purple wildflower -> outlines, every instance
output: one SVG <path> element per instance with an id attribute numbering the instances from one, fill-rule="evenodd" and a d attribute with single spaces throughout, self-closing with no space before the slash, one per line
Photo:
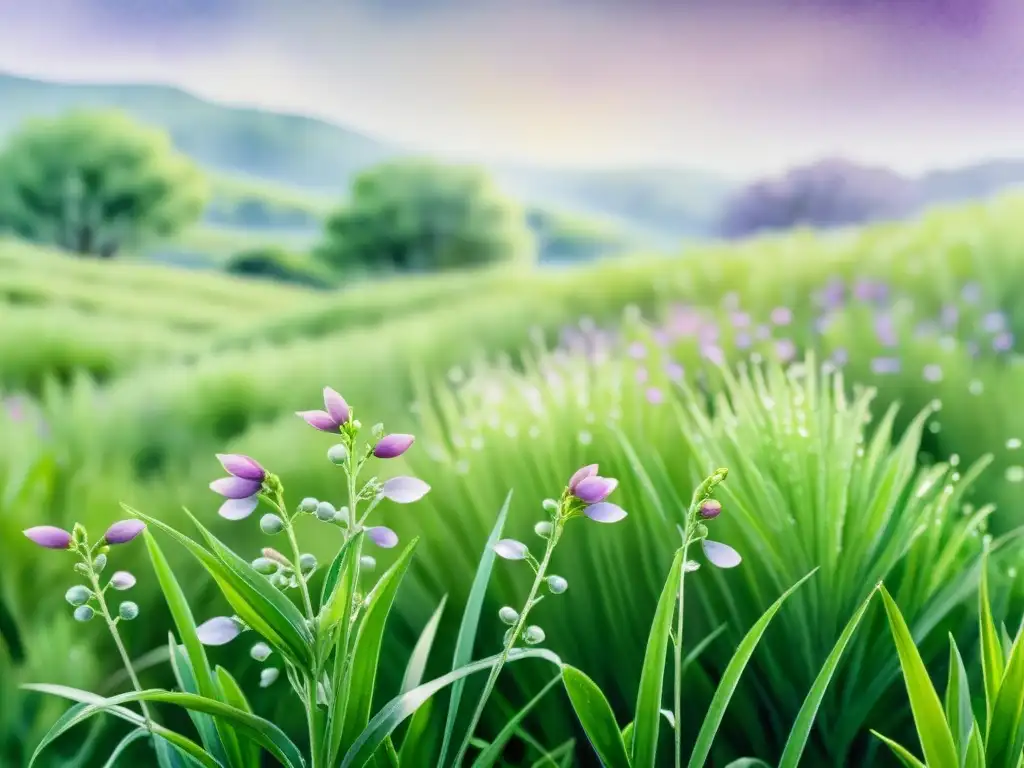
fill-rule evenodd
<path id="1" fill-rule="evenodd" d="M 1000 352 L 1004 352 L 1012 350 L 1014 341 L 1013 335 L 1009 332 L 1004 331 L 998 334 L 993 338 L 992 343 L 993 349 Z"/>
<path id="2" fill-rule="evenodd" d="M 295 412 L 311 426 L 321 431 L 336 433 L 340 432 L 342 425 L 348 422 L 351 416 L 351 410 L 342 396 L 330 387 L 325 387 L 323 393 L 325 410 L 316 410 Z"/>
<path id="3" fill-rule="evenodd" d="M 842 366 L 846 364 L 849 358 L 848 351 L 843 347 L 837 347 L 832 354 L 831 359 L 834 364 L 838 366 Z"/>
<path id="4" fill-rule="evenodd" d="M 617 480 L 613 478 L 606 478 L 596 475 L 586 478 L 577 483 L 574 495 L 587 504 L 595 504 L 603 501 L 614 491 L 618 484 Z"/>
<path id="5" fill-rule="evenodd" d="M 982 288 L 980 284 L 976 283 L 969 283 L 964 285 L 961 292 L 962 299 L 969 304 L 974 304 L 981 300 L 982 296 Z"/>
<path id="6" fill-rule="evenodd" d="M 730 316 L 731 323 L 734 328 L 748 328 L 751 324 L 751 320 L 750 315 L 744 312 L 733 312 Z"/>
<path id="7" fill-rule="evenodd" d="M 699 507 L 698 513 L 701 518 L 709 520 L 718 517 L 721 512 L 721 503 L 714 499 L 706 499 Z"/>
<path id="8" fill-rule="evenodd" d="M 114 545 L 128 543 L 138 536 L 146 527 L 142 521 L 135 519 L 127 519 L 116 522 L 109 527 L 104 535 L 103 539 L 107 544 Z"/>
<path id="9" fill-rule="evenodd" d="M 69 548 L 72 540 L 72 535 L 68 532 L 60 528 L 53 526 L 36 526 L 23 531 L 24 535 L 38 545 L 45 548 L 61 550 Z"/>
<path id="10" fill-rule="evenodd" d="M 568 488 L 571 494 L 575 494 L 577 487 L 583 480 L 597 475 L 599 468 L 598 464 L 593 464 L 582 467 L 573 474 L 568 483 Z"/>
<path id="11" fill-rule="evenodd" d="M 607 501 L 603 501 L 598 503 L 590 505 L 584 508 L 584 514 L 592 520 L 602 523 L 614 523 L 620 521 L 628 515 L 622 508 L 615 504 Z"/>
<path id="12" fill-rule="evenodd" d="M 787 307 L 777 307 L 770 312 L 770 319 L 772 323 L 778 326 L 785 326 L 790 324 L 793 316 L 791 310 Z"/>
<path id="13" fill-rule="evenodd" d="M 196 634 L 201 643 L 208 646 L 218 646 L 227 644 L 237 637 L 241 633 L 242 628 L 238 621 L 230 617 L 221 616 L 212 618 L 196 627 Z"/>
<path id="14" fill-rule="evenodd" d="M 781 362 L 788 362 L 794 358 L 796 354 L 796 347 L 793 341 L 789 339 L 779 339 L 775 345 L 776 354 Z"/>
<path id="15" fill-rule="evenodd" d="M 959 310 L 956 305 L 948 304 L 942 307 L 941 314 L 941 322 L 945 327 L 950 328 L 957 325 L 959 318 Z"/>
<path id="16" fill-rule="evenodd" d="M 734 342 L 737 348 L 744 349 L 749 348 L 753 342 L 750 334 L 746 332 L 738 332 L 735 337 Z"/>
<path id="17" fill-rule="evenodd" d="M 217 458 L 230 476 L 210 482 L 210 489 L 227 499 L 219 509 L 218 514 L 228 520 L 240 520 L 250 516 L 258 504 L 258 497 L 267 474 L 266 470 L 255 460 L 250 457 L 238 454 L 218 454 Z"/>
<path id="18" fill-rule="evenodd" d="M 364 529 L 367 535 L 377 546 L 387 549 L 395 547 L 399 540 L 397 534 L 390 528 L 383 526 L 374 526 Z"/>
<path id="19" fill-rule="evenodd" d="M 430 490 L 430 486 L 419 478 L 404 476 L 392 478 L 385 481 L 380 492 L 381 496 L 397 503 L 406 504 L 420 500 Z"/>
<path id="20" fill-rule="evenodd" d="M 127 571 L 117 571 L 112 576 L 110 580 L 110 585 L 117 590 L 126 590 L 132 588 L 136 583 L 136 579 L 133 574 Z"/>
<path id="21" fill-rule="evenodd" d="M 754 333 L 754 338 L 759 341 L 763 341 L 769 339 L 772 333 L 770 326 L 763 324 L 757 326 Z"/>
<path id="22" fill-rule="evenodd" d="M 701 353 L 703 357 L 713 364 L 718 365 L 724 365 L 725 361 L 725 357 L 721 348 L 715 345 L 705 345 L 701 347 Z"/>
<path id="23" fill-rule="evenodd" d="M 387 459 L 399 457 L 409 449 L 415 440 L 415 436 L 408 434 L 391 434 L 383 437 L 375 446 L 372 453 L 378 458 Z"/>
<path id="24" fill-rule="evenodd" d="M 648 352 L 647 347 L 641 342 L 637 341 L 630 344 L 628 350 L 629 356 L 637 360 L 645 358 Z"/>
<path id="25" fill-rule="evenodd" d="M 924 367 L 923 376 L 926 381 L 933 382 L 937 382 L 941 380 L 943 376 L 942 368 L 936 364 L 929 364 Z"/>
<path id="26" fill-rule="evenodd" d="M 674 362 L 670 362 L 665 365 L 665 375 L 672 381 L 679 381 L 683 379 L 685 372 L 683 366 Z"/>
<path id="27" fill-rule="evenodd" d="M 654 387 L 649 387 L 646 391 L 645 395 L 648 402 L 653 405 L 661 405 L 664 401 L 664 395 L 661 389 Z"/>
<path id="28" fill-rule="evenodd" d="M 875 321 L 875 332 L 879 341 L 883 346 L 890 347 L 896 346 L 898 342 L 897 334 L 894 321 L 890 314 L 886 313 L 878 316 Z"/>
<path id="29" fill-rule="evenodd" d="M 714 565 L 722 569 L 731 568 L 737 566 L 741 563 L 742 559 L 735 549 L 727 545 L 722 543 L 704 539 L 702 545 L 704 553 L 708 560 Z"/>
<path id="30" fill-rule="evenodd" d="M 635 372 L 635 378 L 637 383 L 642 384 L 646 383 L 649 379 L 649 375 L 648 370 L 644 367 L 639 367 Z"/>
<path id="31" fill-rule="evenodd" d="M 232 476 L 262 483 L 266 476 L 266 471 L 256 460 L 244 455 L 236 454 L 217 454 L 216 456 L 227 473 Z"/>
<path id="32" fill-rule="evenodd" d="M 1006 325 L 1006 317 L 1002 312 L 994 311 L 986 314 L 982 319 L 982 326 L 985 331 L 989 333 L 996 333 L 1004 330 Z"/>
<path id="33" fill-rule="evenodd" d="M 900 373 L 901 365 L 899 358 L 885 357 L 878 357 L 871 360 L 871 371 L 877 375 Z"/>
<path id="34" fill-rule="evenodd" d="M 512 539 L 501 539 L 494 544 L 493 549 L 498 556 L 508 560 L 522 560 L 527 558 L 528 554 L 528 547 L 522 542 Z"/>

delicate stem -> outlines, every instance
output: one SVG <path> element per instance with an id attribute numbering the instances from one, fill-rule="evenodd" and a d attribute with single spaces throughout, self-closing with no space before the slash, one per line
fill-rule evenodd
<path id="1" fill-rule="evenodd" d="M 471 720 L 459 751 L 453 763 L 453 768 L 461 766 L 474 732 L 481 718 L 488 699 L 494 688 L 498 677 L 525 625 L 530 611 L 535 602 L 536 595 L 545 576 L 546 569 L 560 534 L 563 521 L 559 519 L 550 535 L 544 555 L 537 568 L 534 581 L 519 617 L 514 625 L 497 663 L 492 668 Z"/>
<path id="2" fill-rule="evenodd" d="M 121 657 L 127 673 L 136 691 L 140 693 L 144 690 L 136 674 L 129 656 L 117 629 L 117 623 L 111 615 L 104 597 L 104 591 L 100 586 L 98 577 L 91 565 L 91 559 L 88 566 L 94 594 L 112 637 Z M 139 701 L 140 708 L 146 721 L 146 728 L 152 732 L 153 724 L 145 701 Z"/>
<path id="3" fill-rule="evenodd" d="M 295 532 L 290 520 L 286 521 L 286 528 L 293 555 L 293 562 L 295 569 L 307 616 L 311 621 L 315 616 L 311 599 L 305 577 L 302 570 L 300 562 L 301 554 Z"/>
<path id="4" fill-rule="evenodd" d="M 324 744 L 320 732 L 321 717 L 318 708 L 317 693 L 318 681 L 315 677 L 311 677 L 307 679 L 306 690 L 306 703 L 310 745 L 311 768 L 321 768 L 325 763 L 322 755 Z"/>
<path id="5" fill-rule="evenodd" d="M 682 673 L 683 625 L 684 601 L 684 589 L 688 548 L 691 531 L 691 526 L 688 525 L 682 551 L 682 567 L 678 592 L 677 623 L 674 641 L 674 690 L 673 697 L 674 705 L 673 709 L 674 717 L 674 742 L 675 768 L 681 768 L 682 745 L 681 740 L 681 707 Z"/>

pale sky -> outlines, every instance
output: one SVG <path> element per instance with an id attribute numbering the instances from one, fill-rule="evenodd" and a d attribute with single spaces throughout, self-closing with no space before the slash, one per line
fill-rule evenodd
<path id="1" fill-rule="evenodd" d="M 173 83 L 209 99 L 318 116 L 414 147 L 474 159 L 602 167 L 641 165 L 696 167 L 742 176 L 774 171 L 791 164 L 836 154 L 912 172 L 997 157 L 1024 157 L 1024 0 L 334 0 L 0 0 L 0 70 L 61 80 Z"/>

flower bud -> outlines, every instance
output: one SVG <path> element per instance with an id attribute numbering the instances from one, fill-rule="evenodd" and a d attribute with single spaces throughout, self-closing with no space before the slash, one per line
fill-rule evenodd
<path id="1" fill-rule="evenodd" d="M 498 556 L 509 560 L 521 560 L 526 559 L 529 553 L 527 546 L 521 542 L 511 539 L 502 539 L 494 544 L 493 549 Z"/>
<path id="2" fill-rule="evenodd" d="M 121 591 L 131 589 L 136 583 L 136 578 L 130 572 L 124 571 L 117 571 L 112 576 L 109 583 L 115 589 Z"/>
<path id="3" fill-rule="evenodd" d="M 96 573 L 101 573 L 105 567 L 107 563 L 107 556 L 104 554 L 100 554 L 93 560 L 93 568 Z"/>
<path id="4" fill-rule="evenodd" d="M 87 588 L 81 585 L 77 585 L 68 589 L 65 595 L 66 601 L 73 606 L 82 606 L 91 598 L 92 592 Z"/>
<path id="5" fill-rule="evenodd" d="M 543 538 L 548 538 L 552 532 L 553 526 L 551 522 L 547 521 L 540 521 L 534 525 L 534 532 L 539 536 Z"/>
<path id="6" fill-rule="evenodd" d="M 88 622 L 94 617 L 95 613 L 94 609 L 90 606 L 86 605 L 81 605 L 74 610 L 74 619 L 80 622 Z"/>
<path id="7" fill-rule="evenodd" d="M 307 553 L 300 555 L 299 566 L 302 571 L 311 571 L 317 567 L 317 561 L 314 555 Z"/>
<path id="8" fill-rule="evenodd" d="M 379 440 L 383 437 L 385 429 L 383 423 L 376 423 L 371 429 L 371 434 L 374 440 Z"/>
<path id="9" fill-rule="evenodd" d="M 350 521 L 349 516 L 349 509 L 346 505 L 338 509 L 334 516 L 334 522 L 348 527 Z"/>
<path id="10" fill-rule="evenodd" d="M 360 557 L 360 564 L 361 568 L 365 570 L 370 571 L 374 570 L 376 566 L 376 561 L 374 557 L 367 555 Z"/>
<path id="11" fill-rule="evenodd" d="M 524 635 L 524 641 L 530 645 L 535 645 L 544 641 L 546 636 L 543 630 L 538 626 L 534 625 L 526 628 Z"/>
<path id="12" fill-rule="evenodd" d="M 280 533 L 284 527 L 284 522 L 277 514 L 265 514 L 260 521 L 260 528 L 265 534 L 272 535 Z"/>
<path id="13" fill-rule="evenodd" d="M 255 660 L 259 662 L 265 661 L 272 653 L 271 649 L 265 642 L 258 642 L 250 649 L 250 656 Z"/>
<path id="14" fill-rule="evenodd" d="M 708 534 L 708 530 L 706 526 L 702 523 L 698 523 L 695 529 L 695 538 L 700 539 L 706 538 Z"/>
<path id="15" fill-rule="evenodd" d="M 405 434 L 391 434 L 381 438 L 376 444 L 373 450 L 374 457 L 384 459 L 397 458 L 406 452 L 411 446 L 415 439 L 413 435 Z"/>
<path id="16" fill-rule="evenodd" d="M 557 575 L 551 575 L 546 578 L 546 581 L 548 588 L 552 594 L 562 594 L 568 589 L 568 583 L 566 579 Z"/>
<path id="17" fill-rule="evenodd" d="M 270 667 L 263 669 L 260 674 L 260 688 L 266 688 L 273 684 L 278 679 L 279 673 L 279 669 Z"/>
<path id="18" fill-rule="evenodd" d="M 513 625 L 519 620 L 519 615 L 517 611 L 510 606 L 504 606 L 499 611 L 498 615 L 500 620 L 507 625 Z"/>
<path id="19" fill-rule="evenodd" d="M 355 419 L 351 421 L 353 428 L 357 431 L 361 429 L 362 427 L 361 421 L 357 419 Z"/>
<path id="20" fill-rule="evenodd" d="M 130 621 L 136 618 L 139 614 L 139 608 L 136 603 L 129 601 L 124 601 L 119 606 L 118 612 L 120 618 L 126 621 Z"/>
<path id="21" fill-rule="evenodd" d="M 683 571 L 687 573 L 697 571 L 700 567 L 700 563 L 696 561 L 692 560 L 687 560 L 683 566 Z"/>
<path id="22" fill-rule="evenodd" d="M 38 526 L 24 530 L 24 535 L 38 545 L 50 549 L 67 549 L 71 546 L 72 540 L 72 535 L 68 532 L 62 529 L 52 526 Z M 79 527 L 76 523 L 76 534 Z"/>
<path id="23" fill-rule="evenodd" d="M 84 575 L 89 575 L 89 570 L 88 566 L 84 563 L 75 563 L 74 568 L 75 572 Z"/>
<path id="24" fill-rule="evenodd" d="M 267 575 L 274 573 L 277 569 L 277 565 L 271 560 L 263 556 L 252 561 L 252 567 L 258 572 L 262 574 Z"/>
<path id="25" fill-rule="evenodd" d="M 587 504 L 595 504 L 603 501 L 614 491 L 618 484 L 617 480 L 613 478 L 606 478 L 595 475 L 583 479 L 579 481 L 574 492 L 575 496 Z"/>
<path id="26" fill-rule="evenodd" d="M 116 522 L 110 526 L 104 535 L 103 540 L 108 544 L 123 544 L 131 541 L 143 532 L 146 526 L 142 521 L 135 519 L 127 519 Z"/>
<path id="27" fill-rule="evenodd" d="M 278 572 L 271 577 L 271 581 L 272 585 L 280 589 L 285 589 L 289 584 L 289 578 L 285 574 Z"/>
<path id="28" fill-rule="evenodd" d="M 558 511 L 559 507 L 559 503 L 554 499 L 548 498 L 543 501 L 542 505 L 544 509 L 550 512 L 554 512 Z"/>
<path id="29" fill-rule="evenodd" d="M 328 449 L 327 454 L 329 461 L 337 466 L 340 466 L 345 464 L 348 458 L 348 448 L 343 444 L 339 443 L 334 445 Z"/>
<path id="30" fill-rule="evenodd" d="M 325 522 L 332 521 L 336 515 L 336 511 L 332 504 L 322 500 L 317 506 L 315 512 L 317 519 Z"/>
<path id="31" fill-rule="evenodd" d="M 716 518 L 721 512 L 721 503 L 714 499 L 706 499 L 701 504 L 698 511 L 699 516 L 703 519 L 708 520 Z"/>
<path id="32" fill-rule="evenodd" d="M 316 511 L 319 501 L 312 497 L 306 497 L 300 502 L 299 507 L 300 511 L 307 513 L 312 513 Z"/>

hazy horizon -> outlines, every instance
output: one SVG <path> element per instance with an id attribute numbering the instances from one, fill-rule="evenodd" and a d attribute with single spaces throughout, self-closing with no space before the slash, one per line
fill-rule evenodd
<path id="1" fill-rule="evenodd" d="M 655 0 L 564 2 L 558 6 L 525 0 L 514 7 L 489 0 L 378 0 L 332 7 L 326 0 L 181 0 L 173 10 L 154 0 L 40 0 L 30 5 L 0 0 L 0 70 L 23 76 L 67 82 L 166 84 L 215 102 L 317 117 L 413 149 L 475 160 L 566 168 L 692 168 L 743 178 L 826 157 L 839 157 L 911 173 L 1024 154 L 1024 8 L 1012 0 L 891 0 L 885 12 L 868 0 L 822 0 L 800 4 L 762 0 L 694 1 L 684 8 Z"/>

